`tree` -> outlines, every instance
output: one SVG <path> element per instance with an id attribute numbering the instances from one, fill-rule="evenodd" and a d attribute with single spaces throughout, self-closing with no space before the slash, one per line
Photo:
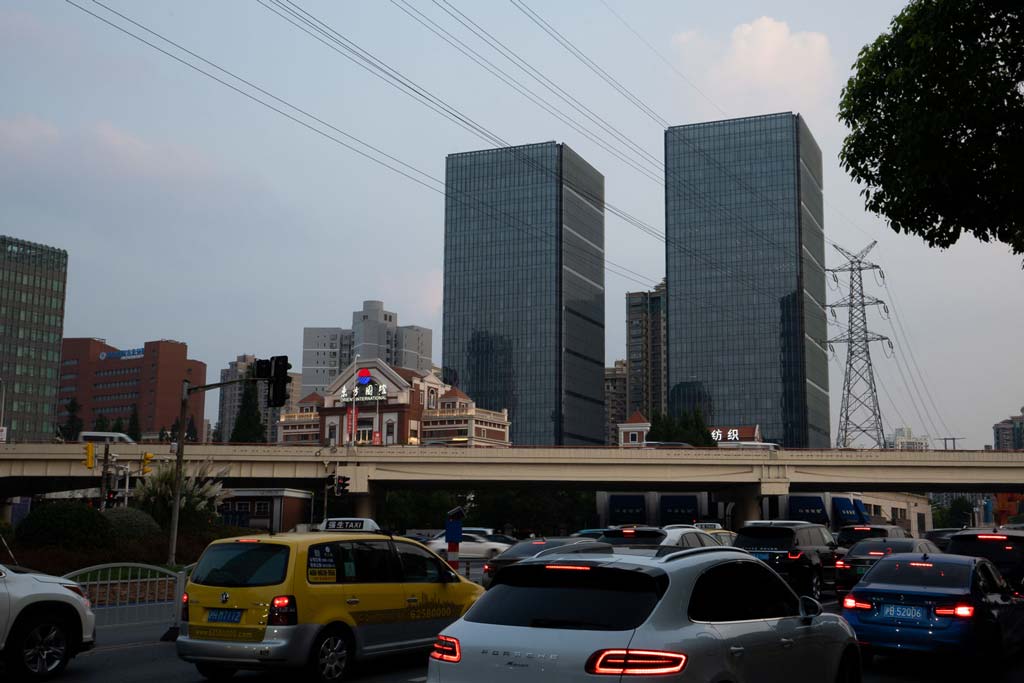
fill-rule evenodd
<path id="1" fill-rule="evenodd" d="M 867 209 L 886 218 L 894 231 L 919 235 L 930 246 L 944 248 L 954 245 L 965 231 L 986 242 L 993 240 L 1008 244 L 1017 255 L 1024 252 L 1024 96 L 1024 7 L 1019 3 L 991 3 L 980 0 L 913 0 L 891 21 L 890 30 L 862 49 L 840 101 L 839 117 L 850 129 L 839 156 L 843 167 L 860 185 Z"/>
<path id="2" fill-rule="evenodd" d="M 206 528 L 216 516 L 218 506 L 224 495 L 222 484 L 216 479 L 228 473 L 228 467 L 211 474 L 211 462 L 204 462 L 192 474 L 186 473 L 182 481 L 180 517 L 179 522 L 182 529 Z M 151 515 L 161 527 L 166 529 L 170 521 L 174 495 L 175 463 L 159 464 L 152 474 L 143 478 L 133 495 L 138 507 Z"/>
<path id="3" fill-rule="evenodd" d="M 158 437 L 159 442 L 166 442 L 168 439 L 168 433 L 165 427 L 161 426 Z"/>
<path id="4" fill-rule="evenodd" d="M 81 408 L 76 399 L 72 397 L 66 405 L 67 417 L 64 424 L 61 428 L 61 436 L 66 441 L 76 441 L 84 426 L 82 419 L 78 415 Z"/>
<path id="5" fill-rule="evenodd" d="M 126 433 L 130 438 L 137 442 L 141 441 L 142 435 L 139 420 L 137 405 L 133 404 L 132 411 L 130 416 Z"/>
<path id="6" fill-rule="evenodd" d="M 218 421 L 212 431 L 211 442 L 216 443 L 221 443 L 223 440 L 223 436 L 221 426 Z"/>
<path id="7" fill-rule="evenodd" d="M 110 427 L 109 420 L 105 416 L 101 414 L 95 418 L 93 427 L 93 431 L 106 432 L 110 432 Z"/>
<path id="8" fill-rule="evenodd" d="M 229 440 L 233 443 L 264 443 L 266 439 L 266 431 L 261 419 L 257 394 L 257 382 L 248 381 L 243 384 L 243 391 L 238 414 Z"/>
<path id="9" fill-rule="evenodd" d="M 111 428 L 111 431 L 117 433 L 124 433 L 124 423 L 122 418 L 118 417 L 114 422 Z"/>
<path id="10" fill-rule="evenodd" d="M 186 428 L 186 441 L 193 442 L 198 441 L 198 436 L 196 427 L 195 422 L 193 416 L 189 416 L 188 422 Z"/>
<path id="11" fill-rule="evenodd" d="M 973 506 L 968 498 L 958 497 L 951 501 L 949 507 L 937 506 L 933 506 L 933 525 L 937 528 L 957 528 L 970 524 L 973 512 Z"/>

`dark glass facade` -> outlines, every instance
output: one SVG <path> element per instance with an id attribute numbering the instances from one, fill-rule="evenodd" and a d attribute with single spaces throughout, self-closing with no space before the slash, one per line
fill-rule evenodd
<path id="1" fill-rule="evenodd" d="M 627 389 L 627 413 L 631 415 L 635 411 L 640 411 L 649 421 L 656 414 L 665 414 L 667 410 L 666 343 L 666 311 L 667 299 L 664 281 L 652 291 L 630 292 L 626 293 L 627 353 L 628 378 Z"/>
<path id="2" fill-rule="evenodd" d="M 57 424 L 55 413 L 62 342 L 68 255 L 67 251 L 5 236 L 0 236 L 0 377 L 6 390 L 3 423 L 8 429 L 8 441 L 48 441 L 55 435 Z"/>
<path id="3" fill-rule="evenodd" d="M 669 408 L 673 414 L 699 407 L 709 424 L 725 427 L 760 424 L 763 439 L 796 448 L 828 448 L 830 441 L 826 332 L 822 170 L 821 152 L 803 119 L 792 112 L 674 127 L 665 131 Z"/>
<path id="4" fill-rule="evenodd" d="M 509 411 L 513 445 L 602 445 L 605 440 L 603 387 L 604 357 L 604 177 L 566 145 L 551 142 L 449 155 L 446 163 L 445 252 L 443 332 L 444 379 L 472 397 L 480 408 Z"/>

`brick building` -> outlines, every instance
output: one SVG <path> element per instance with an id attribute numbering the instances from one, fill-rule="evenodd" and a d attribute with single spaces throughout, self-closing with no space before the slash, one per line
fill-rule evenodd
<path id="1" fill-rule="evenodd" d="M 120 350 L 97 338 L 67 338 L 63 341 L 57 407 L 58 422 L 63 422 L 67 415 L 65 407 L 71 398 L 75 398 L 81 407 L 79 413 L 85 430 L 90 430 L 99 416 L 103 415 L 112 425 L 119 417 L 127 429 L 133 406 L 137 407 L 142 438 L 156 438 L 162 427 L 169 430 L 180 414 L 182 381 L 187 378 L 193 386 L 206 384 L 206 363 L 187 359 L 187 345 L 181 342 L 165 340 L 146 342 L 142 348 Z M 204 394 L 200 392 L 190 396 L 189 415 L 193 418 L 199 438 L 203 438 L 204 412 Z"/>
<path id="2" fill-rule="evenodd" d="M 280 414 L 277 426 L 277 443 L 290 445 L 313 444 L 321 444 L 320 411 L 324 404 L 324 397 L 318 393 L 312 392 L 304 398 L 296 403 L 294 410 Z"/>

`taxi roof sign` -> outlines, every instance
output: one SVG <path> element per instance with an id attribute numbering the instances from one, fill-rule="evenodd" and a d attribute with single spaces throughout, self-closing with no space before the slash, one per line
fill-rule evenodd
<path id="1" fill-rule="evenodd" d="M 349 518 L 328 518 L 321 523 L 320 528 L 321 531 L 348 531 L 381 532 L 379 525 L 374 520 L 367 518 Z"/>

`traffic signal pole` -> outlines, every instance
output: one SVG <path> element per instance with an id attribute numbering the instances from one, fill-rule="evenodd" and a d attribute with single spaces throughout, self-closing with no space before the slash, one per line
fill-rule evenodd
<path id="1" fill-rule="evenodd" d="M 182 385 L 182 393 L 179 417 L 179 424 L 175 468 L 174 491 L 171 514 L 169 547 L 168 554 L 168 566 L 176 565 L 176 548 L 180 514 L 181 494 L 183 479 L 184 445 L 187 427 L 186 428 L 190 388 L 190 382 L 185 378 Z"/>
<path id="2" fill-rule="evenodd" d="M 101 469 L 100 496 L 99 510 L 102 511 L 106 509 L 106 496 L 108 485 L 108 480 L 110 457 L 110 444 L 109 441 L 104 444 L 104 451 Z"/>

